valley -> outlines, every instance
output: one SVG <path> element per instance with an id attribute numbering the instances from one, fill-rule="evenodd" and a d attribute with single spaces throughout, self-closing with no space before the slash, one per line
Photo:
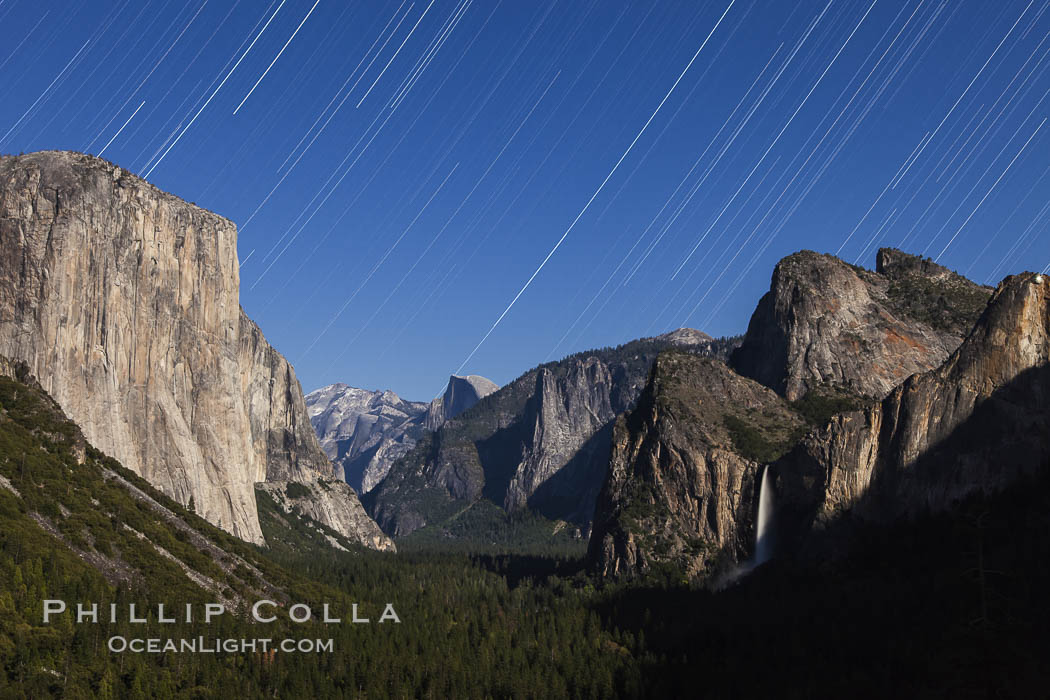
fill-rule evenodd
<path id="1" fill-rule="evenodd" d="M 233 227 L 102 161 L 77 154 L 45 153 L 0 160 L 0 232 L 8 255 L 0 271 L 0 407 L 0 608 L 5 609 L 0 655 L 8 685 L 26 698 L 77 687 L 102 697 L 277 693 L 313 697 L 528 697 L 540 686 L 553 697 L 688 696 L 698 674 L 710 695 L 768 694 L 790 681 L 791 697 L 831 696 L 858 685 L 923 694 L 934 688 L 1034 688 L 1043 682 L 1023 648 L 1047 613 L 1038 591 L 1048 580 L 1041 556 L 1050 428 L 1050 285 L 1033 272 L 1006 277 L 993 291 L 919 256 L 882 248 L 872 271 L 805 250 L 781 260 L 742 337 L 716 338 L 689 328 L 539 364 L 501 387 L 479 375 L 451 376 L 442 395 L 428 403 L 338 383 L 304 395 L 292 369 L 238 308 L 231 249 L 193 253 L 194 282 L 184 287 L 189 233 L 206 228 L 222 241 Z M 178 639 L 259 639 L 265 625 L 266 648 L 177 657 Z M 104 237 L 127 262 L 118 265 L 74 254 L 80 236 Z M 83 624 L 69 612 L 101 601 L 137 611 Z M 141 307 L 185 295 L 130 333 L 111 318 L 139 319 Z M 123 638 L 126 648 L 172 637 L 150 654 L 97 653 L 109 640 Z M 123 291 L 83 296 L 70 280 L 95 276 Z M 801 662 L 813 656 L 834 660 L 842 672 L 821 678 Z M 159 217 L 145 253 L 140 211 Z M 213 433 L 211 423 L 244 433 L 231 443 Z M 132 427 L 168 449 L 160 450 L 129 437 Z M 959 675 L 957 659 L 985 659 Z M 210 610 L 183 620 L 164 611 Z M 746 672 L 761 657 L 770 674 Z M 259 600 L 276 614 L 260 621 Z M 298 655 L 297 639 L 318 652 Z"/>

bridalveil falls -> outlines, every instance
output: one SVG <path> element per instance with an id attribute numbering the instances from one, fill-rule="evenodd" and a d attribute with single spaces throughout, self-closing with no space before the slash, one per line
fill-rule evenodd
<path id="1" fill-rule="evenodd" d="M 756 526 L 756 534 L 754 564 L 762 564 L 772 556 L 772 540 L 771 521 L 773 513 L 774 502 L 772 480 L 768 465 L 763 470 L 759 496 L 759 505 Z"/>

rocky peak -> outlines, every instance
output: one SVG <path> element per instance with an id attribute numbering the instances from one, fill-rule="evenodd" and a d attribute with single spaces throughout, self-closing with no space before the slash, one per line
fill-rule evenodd
<path id="1" fill-rule="evenodd" d="M 583 525 L 590 521 L 607 466 L 613 418 L 632 407 L 643 390 L 650 367 L 657 354 L 673 344 L 664 338 L 645 338 L 618 347 L 587 351 L 532 369 L 444 424 L 393 465 L 386 479 L 369 494 L 369 509 L 386 532 L 402 537 L 426 525 L 438 525 L 482 498 L 509 511 L 526 507 L 552 519 L 568 520 Z M 709 345 L 689 347 L 692 353 L 714 352 Z"/>
<path id="2" fill-rule="evenodd" d="M 882 248 L 877 252 L 876 261 L 876 273 L 892 279 L 904 278 L 915 274 L 933 278 L 942 278 L 961 277 L 947 268 L 936 263 L 930 258 L 907 253 L 895 248 Z"/>
<path id="3" fill-rule="evenodd" d="M 879 251 L 877 272 L 850 265 L 833 256 L 804 251 L 786 257 L 776 265 L 769 290 L 761 299 L 751 319 L 742 345 L 732 354 L 731 364 L 738 372 L 765 384 L 790 400 L 797 400 L 815 388 L 834 385 L 864 396 L 881 398 L 908 376 L 940 365 L 956 347 L 975 322 L 991 291 L 931 262 L 890 249 Z"/>
<path id="4" fill-rule="evenodd" d="M 315 429 L 320 437 L 322 446 L 331 459 L 340 455 L 334 450 L 334 442 L 353 437 L 356 422 L 362 414 L 388 418 L 391 423 L 418 416 L 425 410 L 427 403 L 404 401 L 393 391 L 376 391 L 361 389 L 343 384 L 333 384 L 305 395 L 305 403 Z"/>
<path id="5" fill-rule="evenodd" d="M 433 400 L 428 409 L 424 424 L 427 430 L 435 431 L 444 423 L 474 406 L 478 401 L 499 389 L 498 385 L 484 377 L 477 375 L 460 376 L 451 375 L 443 396 Z"/>

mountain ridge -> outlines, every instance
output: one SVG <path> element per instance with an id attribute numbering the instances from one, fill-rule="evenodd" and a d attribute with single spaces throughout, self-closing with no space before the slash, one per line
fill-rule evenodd
<path id="1" fill-rule="evenodd" d="M 386 479 L 364 498 L 366 506 L 387 533 L 400 538 L 427 525 L 441 527 L 442 521 L 483 498 L 510 512 L 528 508 L 548 518 L 587 525 L 606 469 L 612 418 L 632 405 L 643 388 L 651 363 L 660 349 L 682 345 L 682 339 L 659 337 L 635 340 L 617 347 L 579 352 L 529 370 L 427 436 L 392 467 Z M 694 331 L 684 345 L 696 352 L 724 355 L 733 346 L 733 339 L 699 340 Z"/>
<path id="2" fill-rule="evenodd" d="M 305 400 L 312 424 L 328 457 L 343 471 L 343 478 L 359 493 L 368 493 L 386 476 L 394 462 L 411 450 L 426 432 L 436 430 L 448 420 L 473 406 L 480 399 L 498 389 L 498 385 L 479 375 L 457 376 L 452 374 L 443 395 L 428 403 L 405 401 L 392 391 L 366 390 L 339 383 L 323 387 L 305 396 Z"/>

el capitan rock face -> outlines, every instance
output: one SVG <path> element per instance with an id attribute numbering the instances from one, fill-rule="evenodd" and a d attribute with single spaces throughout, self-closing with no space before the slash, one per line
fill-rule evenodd
<path id="1" fill-rule="evenodd" d="M 163 192 L 139 178 L 103 160 L 69 152 L 44 152 L 0 159 L 0 353 L 24 362 L 92 443 L 183 504 L 191 503 L 199 514 L 244 539 L 262 544 L 253 484 L 268 480 L 312 480 L 333 473 L 310 425 L 299 383 L 289 363 L 268 344 L 255 324 L 240 309 L 235 226 L 227 220 Z"/>
<path id="2" fill-rule="evenodd" d="M 751 380 L 737 375 L 721 361 L 670 350 L 659 355 L 638 406 L 615 421 L 609 470 L 596 507 L 589 556 L 592 566 L 604 576 L 627 578 L 644 574 L 661 564 L 670 563 L 691 577 L 707 574 L 719 559 L 741 560 L 751 552 L 762 462 L 787 448 L 803 429 L 803 421 L 779 395 Z"/>
<path id="3" fill-rule="evenodd" d="M 803 251 L 782 259 L 774 270 L 770 291 L 762 297 L 750 321 L 743 344 L 733 353 L 730 364 L 736 371 L 770 387 L 793 402 L 820 386 L 834 385 L 863 396 L 881 398 L 910 375 L 939 366 L 960 343 L 984 307 L 991 289 L 977 285 L 931 261 L 891 249 L 879 250 L 876 272 L 852 266 L 833 256 Z"/>
<path id="4" fill-rule="evenodd" d="M 785 505 L 782 519 L 796 539 L 815 526 L 822 529 L 847 511 L 857 518 L 883 522 L 947 508 L 972 492 L 996 493 L 1025 475 L 1044 467 L 1050 460 L 1050 286 L 1041 276 L 1030 273 L 1005 278 L 970 335 L 941 367 L 909 378 L 871 409 L 839 415 L 810 435 L 773 467 L 779 501 Z"/>

